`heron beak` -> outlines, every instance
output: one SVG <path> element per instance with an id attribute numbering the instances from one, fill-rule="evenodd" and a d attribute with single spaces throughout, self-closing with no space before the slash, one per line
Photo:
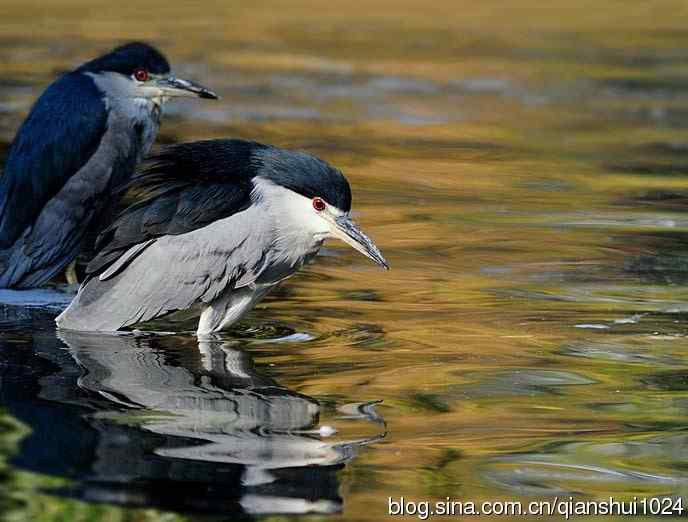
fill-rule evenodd
<path id="1" fill-rule="evenodd" d="M 370 238 L 366 236 L 348 216 L 341 216 L 333 220 L 331 230 L 333 236 L 343 241 L 385 269 L 389 269 L 389 265 L 380 251 Z"/>
<path id="2" fill-rule="evenodd" d="M 154 80 L 156 86 L 162 91 L 164 96 L 171 97 L 197 97 L 207 99 L 218 99 L 219 97 L 212 91 L 201 85 L 191 81 L 178 78 L 171 75 L 163 78 L 159 78 Z"/>

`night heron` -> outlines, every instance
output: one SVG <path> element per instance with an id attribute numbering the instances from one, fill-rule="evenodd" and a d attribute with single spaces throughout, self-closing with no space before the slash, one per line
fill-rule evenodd
<path id="1" fill-rule="evenodd" d="M 196 309 L 200 313 L 197 334 L 211 334 L 225 329 L 237 321 L 278 283 L 292 275 L 317 253 L 326 238 L 341 239 L 383 267 L 388 268 L 387 262 L 372 241 L 358 229 L 350 217 L 351 195 L 349 184 L 341 172 L 314 156 L 244 140 L 210 140 L 169 147 L 152 159 L 131 184 L 137 199 L 104 230 L 98 241 L 98 252 L 87 268 L 88 275 L 71 305 L 55 320 L 60 328 L 89 331 L 117 331 L 182 310 Z"/>
<path id="2" fill-rule="evenodd" d="M 91 61 L 64 75 L 49 86 L 37 101 L 11 144 L 3 174 L 0 178 L 0 287 L 24 288 L 40 286 L 68 266 L 83 248 L 87 236 L 98 229 L 117 192 L 116 188 L 129 180 L 138 162 L 148 152 L 158 133 L 162 104 L 171 97 L 188 96 L 206 98 L 218 98 L 214 93 L 199 85 L 173 76 L 167 60 L 159 51 L 144 43 L 131 43 Z"/>

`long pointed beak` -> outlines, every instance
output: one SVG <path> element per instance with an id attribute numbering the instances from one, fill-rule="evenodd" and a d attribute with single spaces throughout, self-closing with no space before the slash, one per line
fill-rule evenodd
<path id="1" fill-rule="evenodd" d="M 175 77 L 171 75 L 164 78 L 160 78 L 155 81 L 156 86 L 162 90 L 165 96 L 174 97 L 196 97 L 208 99 L 218 99 L 217 94 L 203 86 L 194 82 Z"/>
<path id="2" fill-rule="evenodd" d="M 333 236 L 345 242 L 364 255 L 385 269 L 389 269 L 389 265 L 380 251 L 370 238 L 366 236 L 348 216 L 342 216 L 332 221 L 331 231 Z"/>

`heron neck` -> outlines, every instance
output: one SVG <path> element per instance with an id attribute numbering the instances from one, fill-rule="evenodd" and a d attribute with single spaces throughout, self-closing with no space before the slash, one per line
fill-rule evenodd
<path id="1" fill-rule="evenodd" d="M 314 214 L 310 200 L 290 190 L 275 184 L 266 179 L 254 179 L 254 200 L 261 209 L 260 215 L 265 217 L 273 231 L 273 255 L 291 265 L 298 266 L 318 252 L 326 236 L 325 222 Z"/>

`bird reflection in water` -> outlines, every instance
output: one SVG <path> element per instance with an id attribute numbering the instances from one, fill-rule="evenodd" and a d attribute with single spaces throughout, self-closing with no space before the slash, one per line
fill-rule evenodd
<path id="1" fill-rule="evenodd" d="M 248 354 L 220 341 L 199 342 L 193 338 L 150 336 L 109 336 L 61 332 L 59 336 L 68 348 L 68 356 L 54 337 L 34 337 L 34 356 L 9 345 L 0 350 L 1 405 L 32 428 L 14 461 L 18 467 L 74 479 L 74 485 L 55 492 L 89 501 L 162 508 L 188 512 L 257 513 L 330 513 L 342 510 L 337 472 L 356 455 L 358 448 L 384 438 L 385 422 L 375 413 L 374 402 L 344 406 L 338 419 L 345 423 L 352 418 L 366 422 L 366 431 L 376 434 L 351 440 L 333 440 L 334 427 L 319 426 L 321 409 L 316 399 L 289 390 L 256 371 Z"/>

